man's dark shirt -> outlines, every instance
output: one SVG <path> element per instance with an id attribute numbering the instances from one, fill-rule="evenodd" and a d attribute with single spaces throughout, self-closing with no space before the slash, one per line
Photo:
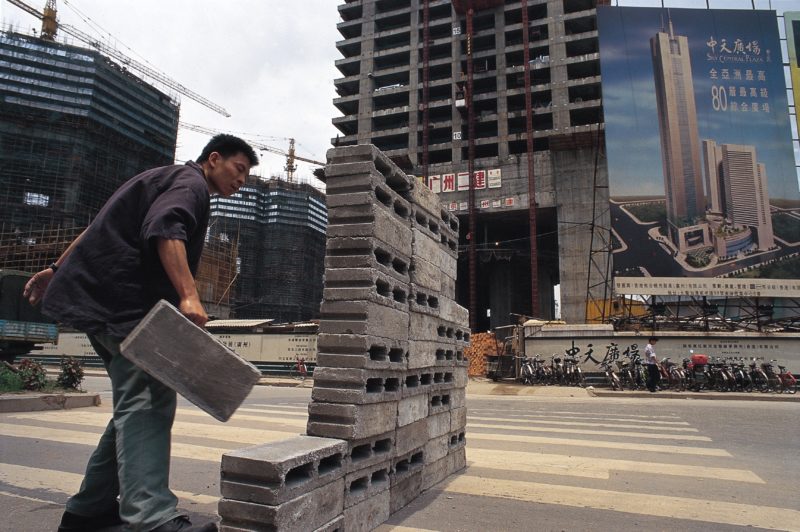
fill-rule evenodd
<path id="1" fill-rule="evenodd" d="M 126 337 L 159 299 L 166 299 L 177 306 L 179 298 L 160 261 L 156 245 L 157 237 L 185 241 L 190 271 L 195 276 L 202 251 L 208 223 L 210 203 L 208 186 L 200 166 L 191 161 L 184 165 L 167 166 L 146 171 L 132 178 L 113 194 L 51 280 L 43 300 L 43 311 L 60 322 L 90 334 L 107 334 L 120 338 Z"/>

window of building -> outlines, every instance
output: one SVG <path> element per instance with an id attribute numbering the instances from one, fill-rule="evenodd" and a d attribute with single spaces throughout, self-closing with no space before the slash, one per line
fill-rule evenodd
<path id="1" fill-rule="evenodd" d="M 24 192 L 24 202 L 26 205 L 46 207 L 49 206 L 50 200 L 50 196 L 44 194 L 28 192 Z"/>

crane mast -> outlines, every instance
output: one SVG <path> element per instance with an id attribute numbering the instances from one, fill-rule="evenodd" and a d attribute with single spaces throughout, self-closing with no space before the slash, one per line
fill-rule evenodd
<path id="1" fill-rule="evenodd" d="M 289 138 L 289 150 L 287 151 L 267 145 L 257 141 L 246 139 L 249 144 L 258 149 L 286 157 L 286 166 L 284 167 L 287 173 L 287 182 L 293 182 L 294 178 L 294 173 L 297 168 L 296 161 L 300 161 L 324 167 L 326 163 L 296 155 L 295 150 L 295 138 Z M 179 128 L 185 129 L 210 135 L 215 135 L 220 133 L 220 131 L 194 124 L 183 122 L 179 122 Z"/>
<path id="2" fill-rule="evenodd" d="M 99 51 L 120 62 L 127 68 L 140 73 L 152 79 L 163 86 L 173 90 L 206 107 L 226 117 L 231 117 L 230 113 L 224 108 L 207 99 L 155 69 L 125 55 L 115 48 L 104 43 L 70 25 L 58 23 L 56 17 L 56 0 L 47 0 L 43 14 L 21 0 L 6 0 L 11 4 L 36 17 L 42 21 L 41 38 L 54 42 L 58 29 Z"/>

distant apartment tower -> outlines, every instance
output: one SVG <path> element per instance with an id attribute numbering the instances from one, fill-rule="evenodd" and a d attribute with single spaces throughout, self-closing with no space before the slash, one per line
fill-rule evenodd
<path id="1" fill-rule="evenodd" d="M 233 317 L 239 318 L 273 319 L 277 322 L 295 322 L 318 318 L 322 295 L 327 219 L 327 211 L 324 194 L 308 184 L 291 183 L 275 179 L 265 181 L 254 179 L 230 197 L 212 196 L 209 234 L 220 241 L 228 241 L 237 243 L 237 263 L 231 303 Z"/>
<path id="2" fill-rule="evenodd" d="M 145 169 L 174 163 L 179 107 L 175 99 L 151 86 L 96 51 L 9 32 L 0 32 L 0 223 L 5 231 L 24 231 L 43 226 L 82 227 L 87 225 L 114 191 L 129 178 Z"/>
<path id="3" fill-rule="evenodd" d="M 700 147 L 688 37 L 675 35 L 671 20 L 668 20 L 668 30 L 659 32 L 650 40 L 652 55 L 666 197 L 668 227 L 671 239 L 677 243 L 678 228 L 692 223 L 694 218 L 705 215 L 705 204 L 700 157 Z"/>
<path id="4" fill-rule="evenodd" d="M 602 281 L 603 274 L 589 276 L 592 232 L 575 230 L 590 227 L 595 198 L 598 226 L 609 227 L 606 165 L 602 154 L 603 132 L 596 10 L 597 0 L 539 0 L 524 2 L 483 0 L 345 0 L 338 7 L 341 19 L 337 26 L 342 38 L 336 45 L 343 57 L 335 62 L 342 76 L 334 81 L 338 95 L 333 102 L 342 115 L 332 119 L 340 134 L 331 141 L 335 146 L 374 143 L 407 172 L 428 181 L 448 210 L 458 213 L 461 227 L 457 300 L 467 308 L 472 282 L 478 297 L 475 311 L 479 330 L 516 321 L 512 313 L 550 318 L 554 315 L 553 287 L 560 283 L 562 316 L 573 324 L 585 321 L 588 286 Z M 474 136 L 475 204 L 471 215 L 469 205 L 469 136 Z M 533 181 L 535 185 L 535 203 L 530 199 L 527 138 L 532 138 Z M 536 253 L 531 261 L 530 212 L 536 224 Z M 468 245 L 476 244 L 475 276 L 470 276 Z M 528 128 L 526 74 L 530 83 L 532 127 Z M 473 83 L 471 114 L 468 91 L 470 51 Z M 533 281 L 538 285 L 538 308 L 531 308 Z M 474 7 L 470 36 L 468 6 Z M 529 62 L 524 61 L 527 36 Z M 426 57 L 429 83 L 425 87 Z M 424 157 L 427 139 L 427 176 Z M 531 276 L 534 262 L 539 275 Z M 427 5 L 427 39 L 424 13 Z M 474 230 L 468 234 L 472 215 Z"/>
<path id="5" fill-rule="evenodd" d="M 719 205 L 719 210 L 726 220 L 736 226 L 744 226 L 754 229 L 759 250 L 767 250 L 774 247 L 774 236 L 770 210 L 766 170 L 764 164 L 757 161 L 757 154 L 754 146 L 748 145 L 722 144 L 718 145 L 712 140 L 703 140 L 703 148 L 707 158 L 706 169 L 707 175 L 712 177 L 706 180 L 711 183 L 711 191 L 718 196 L 710 198 L 712 205 Z"/>

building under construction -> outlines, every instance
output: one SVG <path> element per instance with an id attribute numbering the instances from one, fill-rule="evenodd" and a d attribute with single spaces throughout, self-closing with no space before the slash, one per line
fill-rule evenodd
<path id="1" fill-rule="evenodd" d="M 15 33 L 3 32 L 0 38 L 0 206 L 0 268 L 34 272 L 44 269 L 59 256 L 90 222 L 114 191 L 128 179 L 146 169 L 174 163 L 179 108 L 176 100 L 143 81 L 96 51 Z M 208 237 L 197 277 L 198 290 L 210 314 L 228 318 L 230 311 L 231 288 L 236 272 L 236 249 L 233 243 Z"/>
<path id="2" fill-rule="evenodd" d="M 129 178 L 148 168 L 172 164 L 175 152 L 179 107 L 177 101 L 138 78 L 97 51 L 7 32 L 0 34 L 0 208 L 5 232 L 23 232 L 46 225 L 66 227 L 86 226 L 114 191 Z"/>
<path id="3" fill-rule="evenodd" d="M 318 318 L 322 295 L 327 217 L 327 211 L 324 194 L 310 185 L 274 179 L 266 180 L 253 179 L 231 197 L 213 196 L 211 202 L 210 236 L 221 242 L 236 242 L 236 273 L 231 303 L 233 316 L 237 318 L 269 318 L 279 322 L 295 322 Z"/>
<path id="4" fill-rule="evenodd" d="M 560 284 L 561 315 L 570 322 L 585 322 L 591 302 L 604 300 L 608 266 L 608 193 L 604 154 L 596 5 L 604 0 L 349 0 L 339 5 L 341 41 L 336 44 L 343 57 L 335 62 L 342 76 L 334 82 L 339 96 L 333 102 L 343 115 L 332 120 L 342 134 L 331 141 L 337 145 L 374 143 L 408 172 L 421 177 L 461 220 L 458 301 L 470 310 L 473 331 L 512 322 L 512 313 L 551 317 L 554 310 L 553 286 Z"/>
<path id="5" fill-rule="evenodd" d="M 0 268 L 34 272 L 44 269 L 59 256 L 90 222 L 117 188 L 130 178 L 149 168 L 174 164 L 179 106 L 176 98 L 157 89 L 99 52 L 54 41 L 55 13 L 51 9 L 39 38 L 11 32 L 0 32 Z M 198 290 L 209 314 L 222 318 L 229 317 L 237 259 L 236 243 L 208 236 L 196 279 Z M 170 85 L 170 80 L 160 73 L 150 72 L 151 76 Z M 213 104 L 192 93 L 192 97 L 214 109 Z M 105 45 L 104 51 L 115 57 L 120 54 Z M 82 35 L 76 28 L 66 28 L 70 35 Z M 129 65 L 136 61 L 122 60 Z"/>

